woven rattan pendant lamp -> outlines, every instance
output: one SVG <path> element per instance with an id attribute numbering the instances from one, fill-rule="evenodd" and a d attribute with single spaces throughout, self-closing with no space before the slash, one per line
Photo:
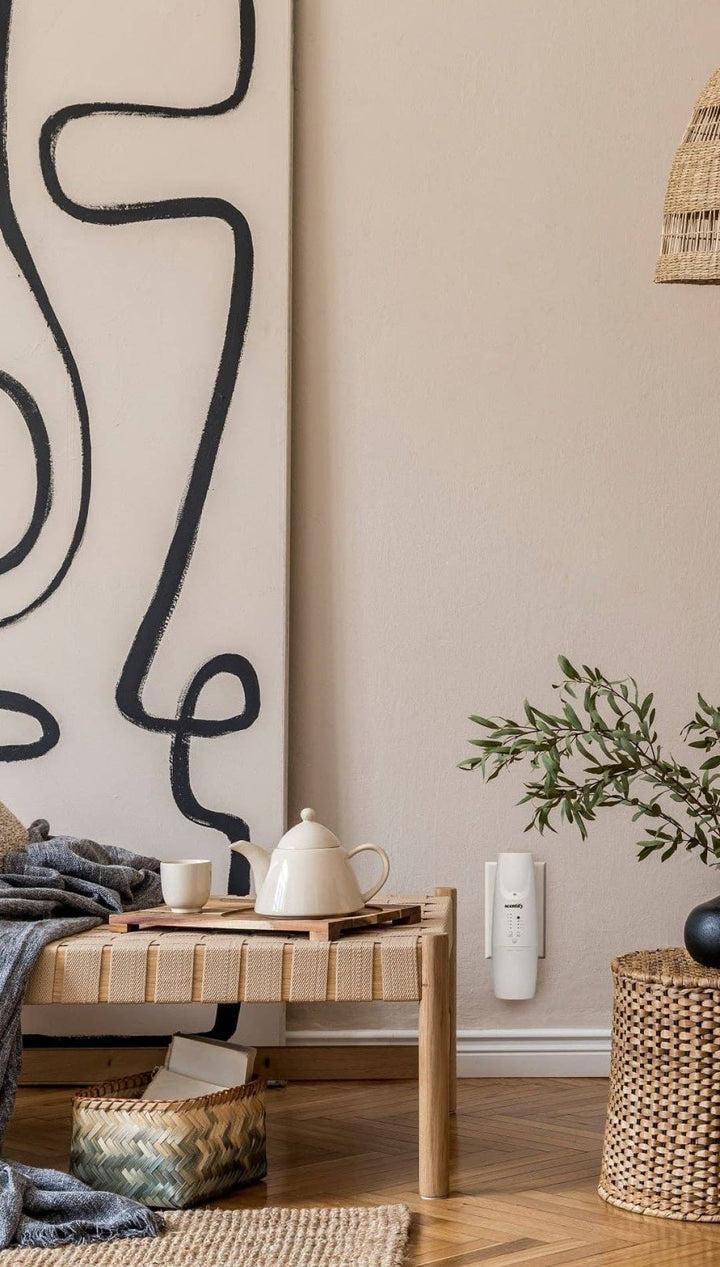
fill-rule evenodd
<path id="1" fill-rule="evenodd" d="M 673 162 L 665 200 L 661 254 L 658 260 L 655 275 L 655 282 L 720 283 L 720 69 L 711 78 L 696 103 L 692 117 Z"/>

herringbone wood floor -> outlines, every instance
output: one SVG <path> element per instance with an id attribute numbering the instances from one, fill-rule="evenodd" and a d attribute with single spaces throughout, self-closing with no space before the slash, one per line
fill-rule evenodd
<path id="1" fill-rule="evenodd" d="M 237 1206 L 408 1203 L 414 1213 L 410 1267 L 475 1267 L 509 1267 L 516 1264 L 543 1267 L 578 1264 L 594 1267 L 712 1267 L 720 1265 L 720 1226 L 686 1224 L 628 1214 L 609 1207 L 596 1196 L 606 1090 L 605 1080 L 509 1080 L 464 1081 L 460 1083 L 458 1116 L 453 1126 L 453 1172 L 450 1200 L 424 1203 L 416 1196 L 416 1086 L 408 1083 L 301 1083 L 268 1093 L 270 1171 L 268 1181 L 218 1204 Z M 6 1154 L 29 1163 L 65 1167 L 67 1158 L 71 1093 L 66 1089 L 22 1089 L 6 1142 Z"/>

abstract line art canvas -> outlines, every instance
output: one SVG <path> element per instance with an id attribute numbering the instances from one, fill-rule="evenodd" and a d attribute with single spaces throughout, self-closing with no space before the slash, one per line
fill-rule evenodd
<path id="1" fill-rule="evenodd" d="M 48 817 L 52 830 L 84 834 L 166 856 L 212 856 L 216 890 L 226 885 L 229 840 L 278 838 L 284 824 L 289 252 L 291 138 L 291 0 L 63 0 L 0 0 L 0 754 L 0 796 L 23 818 Z"/>

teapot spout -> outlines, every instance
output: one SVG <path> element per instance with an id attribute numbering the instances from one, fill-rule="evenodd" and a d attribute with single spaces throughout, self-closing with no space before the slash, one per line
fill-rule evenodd
<path id="1" fill-rule="evenodd" d="M 254 843 L 241 841 L 231 844 L 230 848 L 243 856 L 249 861 L 256 894 L 258 894 L 265 880 L 269 868 L 270 858 L 269 852 Z"/>

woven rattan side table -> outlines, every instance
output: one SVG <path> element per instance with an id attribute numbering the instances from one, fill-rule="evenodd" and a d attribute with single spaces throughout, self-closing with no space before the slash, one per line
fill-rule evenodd
<path id="1" fill-rule="evenodd" d="M 613 961 L 614 997 L 610 1090 L 599 1193 L 607 1201 L 626 1210 L 668 1218 L 720 1223 L 720 971 L 700 967 L 681 948 L 630 953 Z"/>

